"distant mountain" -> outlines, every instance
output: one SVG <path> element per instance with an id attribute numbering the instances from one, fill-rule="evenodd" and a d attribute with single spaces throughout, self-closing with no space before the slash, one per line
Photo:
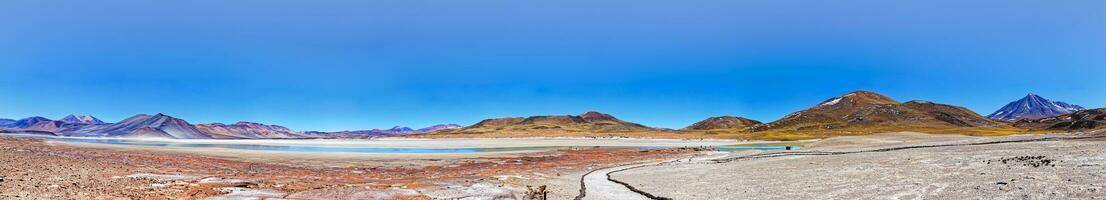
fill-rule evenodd
<path id="1" fill-rule="evenodd" d="M 111 124 L 92 125 L 84 126 L 76 130 L 67 131 L 63 131 L 62 134 L 68 136 L 82 136 L 105 137 L 121 137 L 143 128 L 151 128 L 156 129 L 175 139 L 210 139 L 212 137 L 206 133 L 196 129 L 193 125 L 183 120 L 159 113 L 155 115 L 148 115 L 142 114 L 131 117 L 117 123 Z"/>
<path id="2" fill-rule="evenodd" d="M 1082 110 L 1067 114 L 1052 117 L 1037 119 L 1023 119 L 1015 122 L 1015 126 L 1022 128 L 1039 129 L 1062 130 L 1100 129 L 1106 127 L 1106 108 L 1099 108 L 1101 109 Z"/>
<path id="3" fill-rule="evenodd" d="M 256 139 L 267 138 L 271 139 L 278 138 L 303 138 L 302 134 L 279 125 L 268 125 L 251 122 L 236 122 L 238 123 L 228 125 L 220 123 L 198 124 L 195 125 L 196 129 L 216 139 Z"/>
<path id="4" fill-rule="evenodd" d="M 588 112 L 580 115 L 548 116 L 533 116 L 524 118 L 518 117 L 489 119 L 483 120 L 471 126 L 458 130 L 460 132 L 478 132 L 501 131 L 526 131 L 549 130 L 594 132 L 646 131 L 658 130 L 640 124 L 623 121 L 607 114 L 596 112 Z"/>
<path id="5" fill-rule="evenodd" d="M 277 125 L 269 125 L 252 122 L 238 122 L 234 124 L 211 123 L 194 125 L 183 120 L 159 113 L 155 115 L 139 114 L 116 123 L 105 123 L 91 116 L 70 115 L 56 121 L 41 117 L 31 117 L 18 120 L 0 119 L 0 133 L 15 133 L 38 134 L 83 137 L 124 137 L 147 138 L 198 139 L 293 139 L 316 138 L 354 138 L 400 136 L 422 134 L 438 131 L 460 129 L 461 126 L 454 124 L 442 124 L 419 129 L 413 129 L 408 127 L 396 126 L 390 129 L 382 129 L 330 132 L 321 132 L 315 131 L 301 132 Z"/>
<path id="6" fill-rule="evenodd" d="M 387 131 L 402 132 L 407 132 L 414 131 L 414 129 L 407 127 L 395 126 L 392 128 L 387 130 Z"/>
<path id="7" fill-rule="evenodd" d="M 36 117 L 30 117 L 18 120 L 9 127 L 10 128 L 25 128 L 37 124 L 41 122 L 44 122 L 53 121 L 47 118 L 35 116 Z"/>
<path id="8" fill-rule="evenodd" d="M 901 103 L 883 95 L 866 91 L 856 91 L 842 96 L 829 99 L 811 108 L 790 114 L 776 121 L 751 127 L 747 130 L 755 132 L 773 130 L 777 131 L 825 134 L 832 132 L 861 133 L 876 131 L 887 131 L 932 128 L 962 128 L 1001 127 L 1001 124 L 990 120 L 965 108 L 919 100 Z"/>
<path id="9" fill-rule="evenodd" d="M 444 130 L 451 130 L 464 128 L 462 126 L 455 124 L 442 124 L 440 125 L 436 125 L 416 130 L 416 132 L 421 133 L 429 133 Z"/>
<path id="10" fill-rule="evenodd" d="M 67 129 L 71 129 L 79 126 L 75 124 L 70 124 L 60 121 L 56 121 L 50 120 L 48 121 L 41 121 L 32 125 L 24 127 L 19 128 L 16 130 L 27 131 L 34 131 L 51 132 L 56 133 Z"/>
<path id="11" fill-rule="evenodd" d="M 104 122 L 94 117 L 87 115 L 69 115 L 60 120 L 61 121 L 66 123 L 75 124 L 79 124 L 94 125 L 105 124 Z"/>
<path id="12" fill-rule="evenodd" d="M 713 117 L 700 121 L 689 126 L 684 129 L 689 130 L 703 130 L 726 129 L 744 129 L 755 125 L 762 124 L 760 121 L 758 121 L 740 117 L 726 116 L 722 116 L 720 117 Z"/>
<path id="13" fill-rule="evenodd" d="M 47 132 L 51 132 L 55 133 L 68 130 L 72 130 L 78 128 L 82 125 L 97 124 L 103 124 L 103 122 L 89 116 L 78 117 L 71 115 L 65 118 L 65 119 L 57 121 L 42 117 L 30 117 L 18 120 L 0 119 L 0 128 L 5 128 L 14 131 L 21 131 L 25 132 L 30 131 Z"/>
<path id="14" fill-rule="evenodd" d="M 14 125 L 17 121 L 12 119 L 6 119 L 0 118 L 0 128 L 9 128 Z"/>
<path id="15" fill-rule="evenodd" d="M 1052 117 L 1084 110 L 1084 108 L 1080 106 L 1058 101 L 1053 101 L 1031 93 L 1025 97 L 1010 103 L 991 114 L 987 116 L 990 119 L 1013 122 L 1022 119 L 1038 119 Z"/>
<path id="16" fill-rule="evenodd" d="M 459 129 L 463 127 L 455 124 L 441 124 L 419 129 L 414 129 L 407 127 L 398 126 L 388 129 L 357 130 L 349 131 L 324 132 L 316 131 L 312 131 L 304 132 L 303 134 L 310 137 L 335 138 L 359 138 L 378 137 L 401 136 L 423 134 L 437 131 Z"/>

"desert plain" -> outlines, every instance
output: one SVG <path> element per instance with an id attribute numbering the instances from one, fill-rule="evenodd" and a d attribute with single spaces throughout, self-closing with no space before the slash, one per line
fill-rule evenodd
<path id="1" fill-rule="evenodd" d="M 275 151 L 185 147 L 161 147 L 69 142 L 37 137 L 0 136 L 0 199 L 892 199 L 1096 199 L 1106 197 L 1103 184 L 1106 180 L 1106 139 L 1101 132 L 1038 134 L 985 137 L 907 132 L 895 132 L 858 136 L 848 136 L 799 142 L 801 148 L 789 150 L 720 150 L 712 147 L 723 145 L 771 145 L 779 143 L 766 141 L 601 138 L 535 138 L 324 140 L 188 141 L 181 143 L 242 142 L 265 145 L 355 147 L 441 148 L 520 148 L 516 150 L 462 153 L 376 153 Z"/>

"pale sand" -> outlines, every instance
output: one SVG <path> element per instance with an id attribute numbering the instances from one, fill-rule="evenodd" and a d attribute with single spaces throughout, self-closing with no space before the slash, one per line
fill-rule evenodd
<path id="1" fill-rule="evenodd" d="M 1082 199 L 1106 197 L 1106 148 L 1106 141 L 1098 140 L 1050 141 L 909 149 L 895 151 L 832 155 L 805 155 L 741 160 L 724 163 L 703 162 L 646 167 L 615 173 L 611 176 L 655 195 L 677 199 L 995 199 Z M 995 137 L 975 137 L 910 133 L 894 133 L 865 136 L 832 138 L 809 146 L 813 147 L 801 151 L 836 151 L 936 144 L 957 144 L 1061 136 L 1066 135 L 1030 135 Z M 1047 166 L 1029 166 L 1044 160 L 1052 161 Z M 1013 159 L 1020 156 L 1042 156 L 1023 160 Z M 741 152 L 734 155 L 745 155 L 753 152 Z"/>

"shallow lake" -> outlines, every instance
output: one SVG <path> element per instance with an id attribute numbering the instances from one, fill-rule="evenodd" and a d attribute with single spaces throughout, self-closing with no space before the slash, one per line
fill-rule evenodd
<path id="1" fill-rule="evenodd" d="M 685 146 L 659 146 L 653 145 L 631 146 L 537 146 L 515 147 L 483 147 L 461 148 L 447 148 L 383 147 L 366 147 L 293 145 L 267 144 L 231 143 L 224 141 L 207 143 L 203 142 L 177 142 L 165 140 L 147 140 L 100 138 L 52 137 L 43 137 L 49 140 L 57 141 L 104 144 L 132 146 L 163 147 L 192 148 L 220 148 L 244 150 L 305 152 L 336 152 L 359 153 L 466 153 L 493 152 L 538 151 L 544 150 L 567 149 L 612 148 L 673 148 Z M 743 145 L 721 145 L 711 146 L 722 151 L 761 150 L 796 150 L 800 146 L 792 144 L 747 144 Z"/>

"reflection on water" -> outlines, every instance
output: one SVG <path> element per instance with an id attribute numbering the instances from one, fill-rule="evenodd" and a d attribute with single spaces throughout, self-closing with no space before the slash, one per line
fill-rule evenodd
<path id="1" fill-rule="evenodd" d="M 168 141 L 99 138 L 78 138 L 46 137 L 50 140 L 73 142 L 154 147 L 210 148 L 219 148 L 249 150 L 278 151 L 305 152 L 337 152 L 360 153 L 464 153 L 491 152 L 529 151 L 563 149 L 619 148 L 673 148 L 676 146 L 548 146 L 526 147 L 503 147 L 481 148 L 399 148 L 377 147 L 337 147 L 315 146 L 279 145 L 245 144 L 205 143 L 179 143 Z M 722 151 L 761 150 L 784 150 L 789 148 L 793 150 L 798 149 L 798 146 L 763 145 L 723 145 L 714 147 Z"/>

